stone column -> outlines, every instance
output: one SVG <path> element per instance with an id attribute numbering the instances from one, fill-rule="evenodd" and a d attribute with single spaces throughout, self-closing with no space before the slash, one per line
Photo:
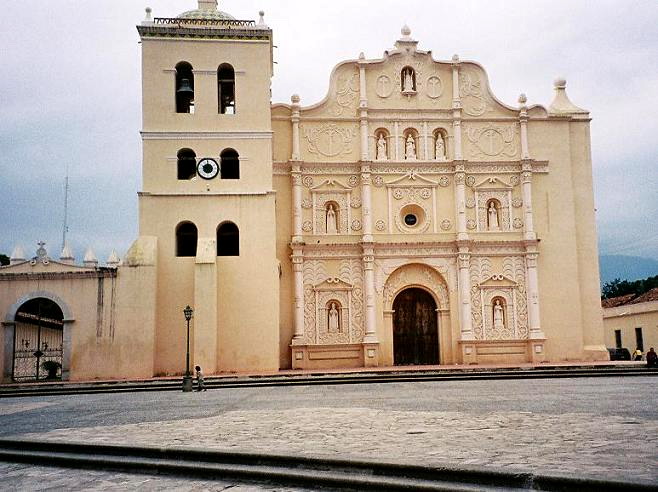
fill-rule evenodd
<path id="1" fill-rule="evenodd" d="M 300 160 L 300 145 L 299 132 L 300 110 L 300 104 L 299 106 L 300 99 L 299 95 L 295 94 L 291 96 L 291 110 L 292 132 L 292 153 L 291 160 L 296 161 Z"/>
<path id="2" fill-rule="evenodd" d="M 459 64 L 460 64 L 458 55 L 454 55 L 452 59 L 453 100 L 452 98 L 452 103 L 454 142 L 454 160 L 463 160 L 462 151 L 461 116 L 462 106 L 460 97 L 459 80 Z"/>
<path id="3" fill-rule="evenodd" d="M 400 160 L 400 143 L 399 126 L 399 122 L 395 121 L 397 122 L 394 122 L 394 133 L 395 149 L 394 147 L 395 155 L 395 160 L 398 161 Z"/>
<path id="4" fill-rule="evenodd" d="M 292 242 L 302 242 L 302 233 L 303 235 L 302 226 L 302 179 L 301 166 L 297 163 L 293 163 L 291 171 L 293 203 L 293 233 Z"/>
<path id="5" fill-rule="evenodd" d="M 69 319 L 63 319 L 63 326 L 62 361 L 61 376 L 63 381 L 68 381 L 70 378 L 72 347 L 72 325 L 75 320 Z"/>
<path id="6" fill-rule="evenodd" d="M 464 164 L 460 162 L 455 164 L 455 175 L 454 179 L 455 183 L 455 201 L 457 233 L 458 233 L 457 238 L 459 241 L 468 240 L 468 236 L 466 224 L 465 188 L 465 168 Z"/>
<path id="7" fill-rule="evenodd" d="M 374 266 L 374 249 L 372 244 L 363 243 L 363 250 L 364 286 L 365 325 L 365 330 L 364 343 L 369 344 L 378 343 L 376 331 L 375 306 L 375 289 Z"/>
<path id="8" fill-rule="evenodd" d="M 532 168 L 531 161 L 522 161 L 522 185 L 523 197 L 524 219 L 525 240 L 532 241 L 536 240 L 536 234 L 534 230 L 532 203 Z"/>
<path id="9" fill-rule="evenodd" d="M 425 160 L 429 160 L 431 159 L 430 155 L 431 155 L 428 145 L 429 138 L 428 137 L 428 126 L 427 121 L 423 122 L 423 136 L 424 148 L 423 159 Z"/>
<path id="10" fill-rule="evenodd" d="M 545 336 L 541 329 L 540 318 L 538 284 L 537 259 L 538 255 L 536 251 L 536 244 L 527 244 L 526 262 L 528 283 L 527 290 L 528 315 L 529 327 L 529 339 L 544 339 Z"/>
<path id="11" fill-rule="evenodd" d="M 372 210 L 371 187 L 371 171 L 369 163 L 364 162 L 361 166 L 361 184 L 362 204 L 363 234 L 362 238 L 363 242 L 373 242 L 372 231 Z"/>
<path id="12" fill-rule="evenodd" d="M 527 107 L 525 104 L 527 100 L 525 94 L 521 94 L 518 100 L 521 105 L 520 109 L 519 118 L 520 126 L 521 148 L 521 160 L 530 159 L 528 147 L 527 128 L 528 116 L 527 111 Z"/>
<path id="13" fill-rule="evenodd" d="M 303 343 L 304 327 L 304 296 L 303 273 L 303 253 L 301 245 L 293 244 L 292 263 L 293 267 L 294 283 L 294 333 L 292 341 L 292 345 L 298 345 Z"/>
<path id="14" fill-rule="evenodd" d="M 459 296 L 460 314 L 461 340 L 473 340 L 474 336 L 472 328 L 471 295 L 470 275 L 469 271 L 470 265 L 470 255 L 468 247 L 464 245 L 459 245 L 459 254 L 458 258 L 459 272 Z"/>

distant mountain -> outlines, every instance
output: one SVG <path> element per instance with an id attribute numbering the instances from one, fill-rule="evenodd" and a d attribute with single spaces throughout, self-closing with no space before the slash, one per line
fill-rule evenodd
<path id="1" fill-rule="evenodd" d="M 599 257 L 601 281 L 602 285 L 617 278 L 630 281 L 642 279 L 652 276 L 658 275 L 658 261 L 652 258 L 618 255 L 602 255 Z"/>

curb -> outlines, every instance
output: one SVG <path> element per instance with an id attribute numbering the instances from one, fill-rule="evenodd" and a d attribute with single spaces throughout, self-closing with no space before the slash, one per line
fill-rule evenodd
<path id="1" fill-rule="evenodd" d="M 285 486 L 298 485 L 314 488 L 323 487 L 342 489 L 475 491 L 480 490 L 557 490 L 566 492 L 613 491 L 658 491 L 658 485 L 640 481 L 634 482 L 594 479 L 565 475 L 551 475 L 527 472 L 512 472 L 481 467 L 437 466 L 316 457 L 301 457 L 255 453 L 244 453 L 188 448 L 110 445 L 98 445 L 82 443 L 48 442 L 0 439 L 0 461 L 17 462 L 40 465 L 120 471 L 147 474 L 164 474 L 187 478 L 198 477 L 209 479 L 232 478 L 254 483 L 274 483 Z"/>

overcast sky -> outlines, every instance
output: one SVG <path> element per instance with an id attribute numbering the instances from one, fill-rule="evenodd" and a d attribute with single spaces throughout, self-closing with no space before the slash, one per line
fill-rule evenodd
<path id="1" fill-rule="evenodd" d="M 299 93 L 305 106 L 318 101 L 326 94 L 330 71 L 340 60 L 356 58 L 362 50 L 368 58 L 377 58 L 399 38 L 401 25 L 407 22 L 421 49 L 431 50 L 436 59 L 448 59 L 454 54 L 483 63 L 495 96 L 514 106 L 520 92 L 527 93 L 528 103 L 549 105 L 553 96 L 552 82 L 558 75 L 567 78 L 567 93 L 575 105 L 591 110 L 594 173 L 600 253 L 658 257 L 658 1 L 526 1 L 332 0 L 220 0 L 220 8 L 240 19 L 257 19 L 260 9 L 274 32 L 275 56 L 273 102 L 289 102 L 290 94 Z M 68 238 L 78 260 L 90 245 L 103 262 L 112 248 L 122 256 L 137 235 L 137 192 L 141 186 L 141 121 L 140 50 L 135 25 L 143 20 L 145 6 L 152 7 L 154 16 L 171 17 L 197 6 L 196 0 L 3 0 L 0 33 L 0 61 L 4 71 L 0 81 L 0 203 L 0 253 L 9 254 L 17 242 L 32 256 L 38 239 L 47 241 L 50 255 L 58 258 L 62 240 L 63 182 L 68 165 L 70 182 Z"/>

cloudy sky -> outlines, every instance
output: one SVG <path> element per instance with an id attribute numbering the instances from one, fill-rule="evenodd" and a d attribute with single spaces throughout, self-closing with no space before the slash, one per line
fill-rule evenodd
<path id="1" fill-rule="evenodd" d="M 261 8 L 274 31 L 276 63 L 273 90 L 274 102 L 288 102 L 291 94 L 300 93 L 303 105 L 319 101 L 326 93 L 330 71 L 336 63 L 364 52 L 368 58 L 377 58 L 398 39 L 401 25 L 407 22 L 421 49 L 431 50 L 436 59 L 448 59 L 454 54 L 481 62 L 488 71 L 491 87 L 500 100 L 515 105 L 519 93 L 526 92 L 530 104 L 551 104 L 553 79 L 560 75 L 568 79 L 567 94 L 576 105 L 590 110 L 598 228 L 601 253 L 658 257 L 658 4 L 655 0 L 637 1 L 534 1 L 342 0 L 220 0 L 220 8 L 241 19 L 256 19 Z M 137 192 L 141 187 L 140 104 L 140 50 L 135 25 L 144 19 L 144 7 L 151 6 L 156 17 L 171 17 L 196 6 L 196 0 L 6 0 L 2 2 L 3 27 L 0 31 L 0 60 L 4 71 L 0 81 L 0 204 L 0 253 L 9 254 L 17 242 L 32 256 L 37 239 L 47 241 L 51 256 L 58 256 L 62 241 L 63 181 L 68 167 L 70 178 L 68 238 L 78 259 L 90 245 L 102 261 L 115 248 L 122 256 L 137 235 Z"/>

